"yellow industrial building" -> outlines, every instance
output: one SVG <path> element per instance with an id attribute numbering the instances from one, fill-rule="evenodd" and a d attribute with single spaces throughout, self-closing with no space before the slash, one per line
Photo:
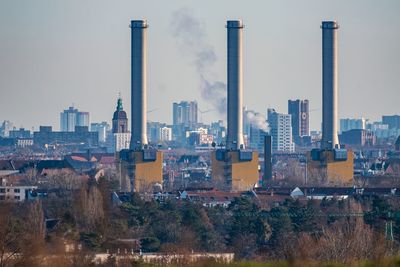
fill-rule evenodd
<path id="1" fill-rule="evenodd" d="M 162 185 L 162 180 L 163 174 L 162 172 L 163 156 L 162 152 L 157 150 L 143 149 L 145 150 L 122 150 L 116 155 L 119 160 L 119 169 L 121 180 L 121 187 L 122 191 L 133 191 L 141 193 L 147 192 L 151 192 L 156 184 Z"/>
<path id="2" fill-rule="evenodd" d="M 236 191 L 240 191 L 252 189 L 259 179 L 258 162 L 258 153 L 254 151 L 232 150 L 234 151 L 218 149 L 211 152 L 212 174 L 212 178 L 216 187 L 222 190 Z"/>
<path id="3" fill-rule="evenodd" d="M 314 149 L 307 153 L 307 165 L 308 179 L 311 181 L 327 182 L 328 184 L 345 185 L 353 185 L 354 168 L 354 164 L 353 162 L 354 158 L 353 151 L 345 149 L 338 149 L 328 150 Z"/>

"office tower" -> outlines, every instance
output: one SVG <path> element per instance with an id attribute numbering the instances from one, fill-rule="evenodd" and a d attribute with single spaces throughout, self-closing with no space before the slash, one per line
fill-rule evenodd
<path id="1" fill-rule="evenodd" d="M 292 130 L 291 115 L 287 114 L 278 113 L 273 109 L 268 109 L 268 121 L 270 128 L 270 134 L 272 137 L 272 150 L 282 152 L 294 152 L 294 144 L 292 138 Z"/>
<path id="2" fill-rule="evenodd" d="M 288 112 L 291 116 L 292 124 L 292 129 L 293 137 L 294 141 L 298 144 L 300 143 L 300 138 L 304 136 L 308 136 L 310 135 L 309 130 L 309 101 L 307 100 L 302 100 L 296 99 L 298 100 L 288 100 Z"/>
<path id="3" fill-rule="evenodd" d="M 322 80 L 323 98 L 322 96 L 323 106 L 322 131 L 321 149 L 332 149 L 339 146 L 337 123 L 337 108 L 338 78 L 337 67 L 338 69 L 337 58 L 337 31 L 339 27 L 336 21 L 323 21 L 321 26 L 322 30 Z"/>
<path id="4" fill-rule="evenodd" d="M 173 103 L 173 125 L 182 125 L 186 127 L 188 127 L 192 129 L 195 128 L 198 123 L 198 105 L 196 101 L 182 101 L 178 103 Z"/>

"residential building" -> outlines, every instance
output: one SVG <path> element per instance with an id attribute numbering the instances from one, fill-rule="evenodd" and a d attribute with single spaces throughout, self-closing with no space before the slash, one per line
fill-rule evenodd
<path id="1" fill-rule="evenodd" d="M 73 107 L 69 107 L 69 108 L 60 113 L 60 131 L 63 132 L 72 132 L 75 130 L 75 126 L 84 126 L 89 127 L 90 122 L 89 117 L 89 112 L 81 112 L 76 109 Z"/>
<path id="2" fill-rule="evenodd" d="M 37 189 L 37 186 L 19 186 L 7 185 L 7 183 L 6 179 L 0 179 L 1 180 L 0 189 L 0 201 L 4 201 L 17 202 L 26 200 L 28 197 L 29 192 L 33 191 L 33 190 Z"/>
<path id="3" fill-rule="evenodd" d="M 56 132 L 52 131 L 52 126 L 40 126 L 39 132 L 34 132 L 33 142 L 36 145 L 42 146 L 60 144 L 60 145 L 77 146 L 85 146 L 94 147 L 98 146 L 98 132 L 89 132 L 88 127 L 84 126 L 75 126 L 75 130 L 73 132 L 65 131 Z"/>
<path id="4" fill-rule="evenodd" d="M 268 121 L 270 128 L 270 134 L 272 137 L 272 147 L 273 151 L 280 152 L 294 152 L 294 145 L 292 137 L 291 114 L 285 114 L 276 112 L 274 109 L 268 109 L 267 113 Z"/>
<path id="5" fill-rule="evenodd" d="M 160 128 L 160 141 L 172 141 L 172 128 L 170 127 L 163 126 L 165 127 Z"/>

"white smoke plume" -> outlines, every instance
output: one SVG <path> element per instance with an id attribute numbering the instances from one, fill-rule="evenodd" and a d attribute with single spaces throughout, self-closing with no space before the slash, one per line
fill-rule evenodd
<path id="1" fill-rule="evenodd" d="M 255 112 L 247 110 L 246 113 L 246 117 L 249 123 L 254 127 L 268 133 L 269 131 L 269 126 L 267 122 L 265 117 L 262 114 Z"/>
<path id="2" fill-rule="evenodd" d="M 172 34 L 175 38 L 183 54 L 187 54 L 193 62 L 195 69 L 199 76 L 199 86 L 202 98 L 208 102 L 221 114 L 225 114 L 227 105 L 226 94 L 226 85 L 224 82 L 213 79 L 216 75 L 211 69 L 217 60 L 217 57 L 213 47 L 206 42 L 204 26 L 197 18 L 195 18 L 190 10 L 186 8 L 182 8 L 173 12 L 171 24 Z"/>

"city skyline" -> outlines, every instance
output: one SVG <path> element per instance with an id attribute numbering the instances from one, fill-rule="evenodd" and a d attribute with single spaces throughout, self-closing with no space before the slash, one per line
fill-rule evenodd
<path id="1" fill-rule="evenodd" d="M 178 0 L 172 4 L 158 3 L 166 12 L 162 15 L 151 7 L 151 3 L 123 2 L 114 5 L 97 2 L 92 15 L 85 13 L 93 2 L 79 4 L 73 1 L 67 4 L 39 1 L 34 4 L 27 2 L 21 10 L 20 5 L 6 1 L 0 11 L 0 33 L 6 41 L 0 44 L 0 87 L 3 96 L 0 101 L 0 120 L 11 120 L 16 127 L 23 126 L 29 129 L 33 126 L 46 125 L 58 126 L 59 112 L 73 102 L 80 109 L 91 112 L 91 122 L 110 121 L 119 90 L 126 102 L 130 102 L 129 47 L 129 20 L 143 17 L 149 21 L 149 60 L 148 64 L 149 82 L 148 107 L 160 109 L 148 115 L 150 121 L 172 122 L 172 103 L 184 100 L 197 100 L 200 108 L 204 110 L 213 108 L 213 103 L 201 94 L 198 68 L 192 66 L 196 59 L 193 55 L 205 47 L 215 53 L 216 58 L 208 66 L 213 72 L 207 73 L 209 80 L 226 82 L 226 47 L 225 20 L 239 16 L 245 24 L 244 39 L 244 105 L 264 114 L 267 107 L 274 107 L 280 112 L 284 111 L 288 99 L 310 99 L 310 105 L 310 129 L 320 129 L 322 100 L 321 91 L 321 21 L 327 19 L 337 20 L 341 27 L 339 41 L 339 118 L 363 116 L 372 120 L 380 120 L 381 115 L 399 114 L 393 95 L 396 95 L 400 65 L 400 53 L 397 49 L 399 37 L 396 33 L 395 16 L 400 4 L 393 0 L 375 4 L 371 1 L 356 1 L 350 4 L 341 1 L 334 5 L 324 1 L 308 1 L 303 4 L 287 1 L 278 3 L 262 2 L 246 7 L 239 3 L 229 6 L 223 1 L 216 3 L 212 13 L 205 12 L 206 4 L 188 3 L 181 5 Z M 179 20 L 174 25 L 174 14 L 184 15 L 176 18 L 189 19 L 191 27 L 198 30 L 192 37 L 203 46 L 190 50 L 182 40 L 179 30 Z M 207 123 L 221 119 L 226 120 L 225 115 L 211 111 L 202 118 Z M 262 14 L 261 7 L 271 7 Z M 167 68 L 169 62 L 174 62 L 172 67 Z M 272 12 L 281 12 L 280 17 Z M 99 21 L 100 15 L 107 15 Z M 125 109 L 130 115 L 130 107 Z M 352 17 L 358 11 L 357 18 Z M 95 29 L 94 25 L 104 30 Z M 260 21 L 265 22 L 265 28 Z"/>

